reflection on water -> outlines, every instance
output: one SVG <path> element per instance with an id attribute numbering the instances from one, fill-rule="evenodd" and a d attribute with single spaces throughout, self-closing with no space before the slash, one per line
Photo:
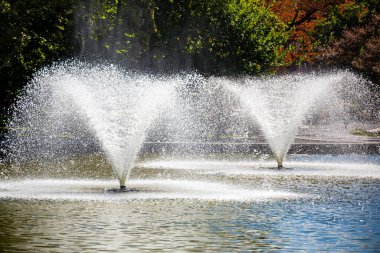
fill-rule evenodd
<path id="1" fill-rule="evenodd" d="M 18 251 L 24 250 L 33 251 L 50 250 L 70 252 L 96 251 L 107 250 L 112 251 L 119 250 L 138 251 L 147 250 L 151 251 L 165 249 L 175 252 L 179 250 L 202 252 L 207 251 L 224 252 L 264 249 L 276 249 L 317 251 L 321 250 L 338 251 L 362 251 L 375 252 L 379 247 L 380 230 L 378 226 L 380 220 L 379 206 L 371 201 L 360 203 L 341 202 L 336 204 L 325 202 L 314 203 L 305 201 L 241 202 L 196 201 L 160 199 L 162 200 L 136 200 L 128 202 L 101 202 L 19 201 L 2 201 L 0 208 L 2 216 L 0 223 L 0 245 L 2 249 Z"/>
<path id="2" fill-rule="evenodd" d="M 360 163 L 350 167 L 338 166 L 333 160 L 326 161 L 326 167 L 309 164 L 299 157 L 292 160 L 293 168 L 286 170 L 274 170 L 269 167 L 251 167 L 240 161 L 219 164 L 215 161 L 195 161 L 182 164 L 189 167 L 185 170 L 179 168 L 182 163 L 156 160 L 142 161 L 134 171 L 129 186 L 137 191 L 128 193 L 112 193 L 105 190 L 118 186 L 116 180 L 91 178 L 83 179 L 64 178 L 60 179 L 1 179 L 0 184 L 0 251 L 23 252 L 96 252 L 101 251 L 140 252 L 145 250 L 149 252 L 213 252 L 290 251 L 377 252 L 380 247 L 380 181 L 378 164 L 372 158 L 366 163 L 362 162 L 362 170 L 371 171 L 371 175 L 360 175 Z M 332 170 L 336 172 L 326 175 L 322 174 Z M 156 163 L 167 164 L 160 167 Z"/>
<path id="3" fill-rule="evenodd" d="M 241 201 L 261 201 L 271 199 L 288 199 L 300 197 L 303 195 L 282 191 L 276 191 L 268 189 L 262 190 L 248 189 L 225 183 L 220 183 L 201 181 L 177 180 L 169 180 L 165 179 L 157 180 L 129 180 L 128 187 L 132 190 L 126 193 L 120 193 L 109 191 L 108 187 L 115 184 L 110 181 L 69 180 L 65 179 L 61 180 L 55 180 L 23 180 L 0 183 L 0 198 L 24 199 L 29 200 L 71 200 L 94 201 L 119 201 L 157 199 L 194 199 L 198 200 Z"/>
<path id="4" fill-rule="evenodd" d="M 219 173 L 231 175 L 233 174 L 240 175 L 298 175 L 303 176 L 307 175 L 312 176 L 341 176 L 364 177 L 375 177 L 380 178 L 380 156 L 360 155 L 353 155 L 349 156 L 343 155 L 293 155 L 284 163 L 285 169 L 280 172 L 277 168 L 277 163 L 272 160 L 244 160 L 236 161 L 216 159 L 162 159 L 153 160 L 142 162 L 139 165 L 146 168 L 160 168 L 171 169 L 204 171 L 204 173 Z"/>

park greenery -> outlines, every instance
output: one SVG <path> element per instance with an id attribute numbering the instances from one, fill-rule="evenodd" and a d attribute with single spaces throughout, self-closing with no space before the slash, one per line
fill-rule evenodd
<path id="1" fill-rule="evenodd" d="M 75 58 L 94 61 L 104 60 L 122 65 L 129 69 L 167 73 L 178 71 L 194 70 L 206 75 L 264 75 L 298 70 L 334 68 L 348 68 L 361 74 L 376 84 L 372 89 L 378 93 L 380 85 L 380 4 L 378 0 L 171 0 L 93 0 L 89 1 L 67 0 L 0 0 L 0 73 L 1 93 L 0 102 L 3 127 L 6 113 L 13 105 L 15 98 L 37 70 L 54 62 Z"/>

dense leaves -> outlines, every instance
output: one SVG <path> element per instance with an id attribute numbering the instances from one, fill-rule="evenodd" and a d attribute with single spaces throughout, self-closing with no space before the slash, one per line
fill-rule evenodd
<path id="1" fill-rule="evenodd" d="M 314 54 L 313 47 L 315 40 L 314 36 L 312 34 L 320 21 L 327 18 L 329 11 L 332 6 L 339 6 L 339 3 L 344 2 L 341 0 L 305 0 L 301 1 L 287 0 L 276 0 L 271 7 L 272 11 L 278 15 L 278 16 L 287 26 L 286 30 L 290 32 L 290 36 L 287 45 L 289 49 L 285 61 L 290 64 L 294 64 L 301 63 L 305 61 L 310 61 Z"/>
<path id="2" fill-rule="evenodd" d="M 81 56 L 108 59 L 137 67 L 143 62 L 150 49 L 151 39 L 156 30 L 154 19 L 154 14 L 153 1 L 125 1 L 105 0 L 103 1 L 79 1 L 76 12 L 77 30 L 77 38 L 80 42 L 81 46 Z"/>
<path id="3" fill-rule="evenodd" d="M 369 23 L 364 24 L 345 30 L 342 34 L 341 38 L 334 40 L 332 44 L 325 48 L 320 48 L 320 54 L 318 57 L 320 61 L 326 64 L 345 66 L 365 73 L 369 76 L 373 78 L 373 80 L 380 80 L 380 14 L 373 14 Z"/>
<path id="4" fill-rule="evenodd" d="M 8 1 L 0 0 L 0 81 L 1 85 L 0 100 L 0 104 L 1 108 L 9 106 L 13 103 L 13 99 L 26 82 L 33 72 L 39 68 L 53 61 L 66 57 L 75 52 L 75 45 L 72 39 L 73 23 L 73 7 L 71 1 L 56 0 L 46 1 L 33 0 L 23 1 Z"/>
<path id="5" fill-rule="evenodd" d="M 80 9 L 80 38 L 85 56 L 99 55 L 103 58 L 111 58 L 135 68 L 147 68 L 155 70 L 196 69 L 205 73 L 230 73 L 243 72 L 256 74 L 271 70 L 275 66 L 281 66 L 284 54 L 283 46 L 287 38 L 285 26 L 266 6 L 264 1 L 251 0 L 247 1 L 197 0 L 190 1 L 143 1 L 136 3 L 136 1 L 104 1 L 93 4 L 81 4 Z"/>
<path id="6" fill-rule="evenodd" d="M 258 73 L 267 71 L 281 65 L 285 56 L 283 48 L 287 40 L 286 26 L 266 7 L 264 1 L 231 1 L 227 6 L 226 11 L 230 21 L 228 28 L 233 34 L 233 44 L 236 45 L 231 51 L 235 54 L 238 59 L 238 68 L 249 73 Z"/>
<path id="7" fill-rule="evenodd" d="M 12 104 L 13 99 L 36 70 L 55 61 L 75 57 L 90 59 L 106 59 L 134 69 L 157 71 L 197 70 L 205 74 L 238 74 L 242 73 L 259 75 L 273 72 L 305 63 L 324 66 L 348 67 L 365 74 L 379 85 L 379 0 L 306 0 L 302 1 L 286 0 L 95 0 L 88 1 L 68 0 L 0 0 L 0 75 L 1 91 L 0 105 L 4 110 Z"/>

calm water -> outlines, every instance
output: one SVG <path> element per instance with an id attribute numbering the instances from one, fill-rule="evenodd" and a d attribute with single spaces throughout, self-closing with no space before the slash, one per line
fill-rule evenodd
<path id="1" fill-rule="evenodd" d="M 117 186 L 117 181 L 105 172 L 98 172 L 99 178 L 88 178 L 84 180 L 82 175 L 70 171 L 77 165 L 72 160 L 66 168 L 65 172 L 55 177 L 50 174 L 45 174 L 31 178 L 9 174 L 10 169 L 2 169 L 9 172 L 0 182 L 0 251 L 21 252 L 94 252 L 104 251 L 139 252 L 143 251 L 154 252 L 217 252 L 288 251 L 379 252 L 380 245 L 380 165 L 378 156 L 359 157 L 347 164 L 348 158 L 331 157 L 317 158 L 308 156 L 306 160 L 302 157 L 292 157 L 288 163 L 289 169 L 280 171 L 271 169 L 272 163 L 245 161 L 208 160 L 151 160 L 140 163 L 133 173 L 129 186 L 136 191 L 125 193 L 112 193 L 105 190 Z M 81 167 L 82 173 L 89 169 L 92 176 L 92 167 Z M 76 175 L 69 179 L 68 174 Z"/>

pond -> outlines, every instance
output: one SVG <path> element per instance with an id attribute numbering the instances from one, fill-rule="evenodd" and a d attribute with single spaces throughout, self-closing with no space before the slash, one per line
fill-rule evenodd
<path id="1" fill-rule="evenodd" d="M 380 156 L 364 155 L 360 156 L 290 155 L 286 169 L 274 169 L 275 164 L 264 160 L 234 159 L 215 159 L 151 158 L 138 161 L 127 184 L 131 191 L 123 193 L 109 192 L 109 188 L 118 188 L 118 182 L 108 173 L 112 170 L 103 162 L 103 158 L 91 157 L 63 162 L 49 171 L 28 167 L 20 167 L 18 171 L 8 169 L 8 173 L 0 181 L 0 247 L 1 251 L 64 252 L 99 252 L 103 251 L 142 252 L 241 252 L 264 251 L 282 252 L 287 251 L 377 252 L 380 247 Z M 22 170 L 28 171 L 30 175 L 24 177 Z M 95 162 L 99 167 L 94 169 Z M 82 165 L 79 169 L 78 160 Z"/>

